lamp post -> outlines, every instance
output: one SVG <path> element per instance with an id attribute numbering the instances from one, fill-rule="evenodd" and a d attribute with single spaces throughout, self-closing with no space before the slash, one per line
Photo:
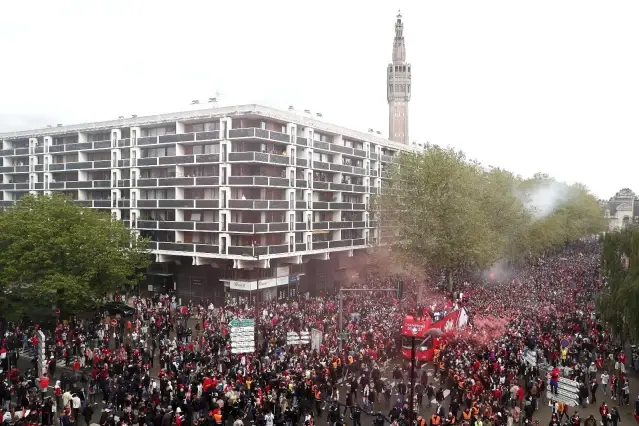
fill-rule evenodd
<path id="1" fill-rule="evenodd" d="M 410 381 L 410 390 L 409 413 L 409 425 L 412 426 L 414 421 L 414 399 L 415 377 L 416 362 L 415 343 L 415 337 L 418 331 L 416 327 L 411 330 L 412 335 L 406 337 L 411 337 L 411 358 Z"/>
<path id="2" fill-rule="evenodd" d="M 255 257 L 257 261 L 257 268 L 258 270 L 256 282 L 256 292 L 255 315 L 255 328 L 257 332 L 257 340 L 258 348 L 261 343 L 260 335 L 261 337 L 260 328 L 260 314 L 259 310 L 260 296 L 260 290 L 259 286 L 260 282 L 259 263 L 259 255 L 260 257 L 259 250 L 256 255 L 255 247 L 257 238 L 257 234 L 253 234 L 253 243 L 252 245 L 253 257 Z"/>

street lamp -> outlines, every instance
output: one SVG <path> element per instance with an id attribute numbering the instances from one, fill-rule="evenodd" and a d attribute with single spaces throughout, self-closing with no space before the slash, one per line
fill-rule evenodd
<path id="1" fill-rule="evenodd" d="M 260 290 L 259 286 L 260 282 L 259 261 L 259 250 L 256 255 L 256 251 L 255 248 L 257 240 L 257 234 L 254 233 L 252 240 L 252 251 L 253 256 L 257 261 L 257 267 L 256 290 L 255 317 L 255 327 L 257 331 L 257 341 L 258 345 L 261 343 L 260 338 L 260 320 L 259 322 L 260 314 L 259 310 L 260 294 Z"/>
<path id="2" fill-rule="evenodd" d="M 410 381 L 410 390 L 409 413 L 409 425 L 412 426 L 414 421 L 414 398 L 415 378 L 416 360 L 415 343 L 415 339 L 417 335 L 419 330 L 415 327 L 410 330 L 410 334 L 404 335 L 402 336 L 411 338 L 411 358 Z"/>

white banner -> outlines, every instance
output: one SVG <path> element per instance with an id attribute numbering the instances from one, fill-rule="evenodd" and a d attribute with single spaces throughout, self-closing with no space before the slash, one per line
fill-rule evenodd
<path id="1" fill-rule="evenodd" d="M 469 317 L 468 316 L 465 308 L 461 308 L 461 312 L 460 312 L 458 321 L 457 328 L 461 329 L 467 325 Z"/>
<path id="2" fill-rule="evenodd" d="M 236 354 L 247 353 L 251 353 L 255 352 L 255 347 L 253 346 L 241 346 L 237 347 L 232 347 L 231 352 L 231 353 Z"/>
<path id="3" fill-rule="evenodd" d="M 231 331 L 230 329 L 231 334 L 238 333 L 236 334 L 247 333 L 253 333 L 254 331 L 254 326 L 248 326 L 246 327 L 231 327 Z"/>
<path id="4" fill-rule="evenodd" d="M 323 334 L 320 330 L 316 329 L 312 329 L 311 332 L 311 349 L 319 351 L 322 343 L 323 341 Z"/>
<path id="5" fill-rule="evenodd" d="M 299 333 L 292 331 L 287 333 L 286 340 L 288 345 L 293 345 L 308 344 L 311 342 L 310 333 L 307 331 L 303 331 Z"/>
<path id="6" fill-rule="evenodd" d="M 255 352 L 255 326 L 232 326 L 230 332 L 231 350 L 232 354 L 249 353 Z"/>

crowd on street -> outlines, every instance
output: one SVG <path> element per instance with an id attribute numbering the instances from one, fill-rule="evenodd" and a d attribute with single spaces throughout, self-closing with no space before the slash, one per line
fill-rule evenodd
<path id="1" fill-rule="evenodd" d="M 597 318 L 593 296 L 605 284 L 598 272 L 600 247 L 594 242 L 573 245 L 536 263 L 515 269 L 497 278 L 468 277 L 455 294 L 429 293 L 427 304 L 418 299 L 418 280 L 407 280 L 403 300 L 390 300 L 387 294 L 375 294 L 375 289 L 388 287 L 387 277 L 363 275 L 363 284 L 370 292 L 349 293 L 343 301 L 344 332 L 343 351 L 339 351 L 339 304 L 336 296 L 304 297 L 285 303 L 270 300 L 258 306 L 213 306 L 206 301 L 196 304 L 165 295 L 130 300 L 137 313 L 112 327 L 112 319 L 99 312 L 91 319 L 71 318 L 46 331 L 37 325 L 2 321 L 0 399 L 3 424 L 37 425 L 70 424 L 185 426 L 196 425 L 271 426 L 364 424 L 408 426 L 411 416 L 417 426 L 435 426 L 461 424 L 472 426 L 526 425 L 541 422 L 590 426 L 617 426 L 619 415 L 617 406 L 634 404 L 625 370 L 632 367 L 632 355 L 624 352 Z M 419 369 L 415 377 L 415 416 L 410 413 L 410 365 L 400 355 L 402 321 L 408 313 L 439 316 L 461 306 L 467 309 L 470 326 L 444 339 L 435 351 L 432 367 Z M 569 407 L 553 397 L 555 389 L 547 389 L 548 373 L 553 380 L 557 374 L 579 382 L 579 406 L 597 404 L 601 418 L 580 417 L 579 407 Z M 255 354 L 232 353 L 229 335 L 231 319 L 259 317 Z M 320 330 L 323 341 L 313 349 L 310 344 L 287 345 L 287 332 Z M 45 374 L 37 372 L 39 330 L 45 334 Z M 16 359 L 21 353 L 33 358 L 32 369 L 17 368 Z M 538 409 L 544 404 L 552 406 L 552 418 L 542 417 Z M 536 363 L 524 362 L 524 353 L 534 353 Z"/>

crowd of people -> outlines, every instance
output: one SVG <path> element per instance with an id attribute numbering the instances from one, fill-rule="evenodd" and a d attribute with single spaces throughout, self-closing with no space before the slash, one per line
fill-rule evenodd
<path id="1" fill-rule="evenodd" d="M 363 284 L 371 292 L 349 293 L 343 301 L 344 333 L 343 350 L 339 351 L 339 305 L 335 296 L 303 297 L 284 303 L 269 300 L 258 308 L 234 306 L 216 307 L 205 302 L 181 306 L 169 295 L 132 299 L 137 314 L 113 327 L 101 312 L 91 319 L 72 319 L 58 323 L 53 330 L 41 330 L 38 325 L 2 321 L 3 338 L 0 345 L 5 368 L 0 383 L 1 422 L 28 425 L 77 424 L 170 426 L 175 425 L 241 425 L 252 423 L 261 426 L 361 423 L 408 425 L 411 417 L 418 426 L 465 424 L 478 426 L 526 424 L 540 420 L 541 404 L 551 405 L 552 419 L 557 425 L 565 418 L 575 426 L 589 421 L 579 417 L 578 407 L 570 408 L 547 387 L 547 373 L 558 374 L 580 383 L 579 404 L 585 406 L 610 395 L 615 404 L 630 404 L 625 354 L 597 318 L 594 308 L 594 296 L 604 283 L 598 273 L 599 247 L 595 242 L 577 244 L 533 264 L 512 269 L 496 277 L 468 277 L 458 291 L 462 297 L 432 290 L 424 300 L 419 280 L 406 280 L 403 300 L 392 300 L 374 289 L 388 287 L 387 276 L 363 275 Z M 434 370 L 422 368 L 415 375 L 414 416 L 410 412 L 410 368 L 400 355 L 402 322 L 407 313 L 437 316 L 463 305 L 470 317 L 469 327 L 442 338 L 435 351 Z M 251 318 L 260 315 L 256 353 L 232 354 L 228 323 L 235 318 Z M 323 342 L 313 350 L 310 344 L 287 345 L 286 332 L 320 330 Z M 44 374 L 37 371 L 39 331 L 45 332 L 46 366 Z M 19 348 L 34 358 L 31 370 L 15 367 Z M 616 426 L 616 409 L 600 408 L 603 426 Z M 58 359 L 64 359 L 68 368 L 56 368 Z M 525 361 L 525 354 L 534 354 L 535 362 Z"/>

